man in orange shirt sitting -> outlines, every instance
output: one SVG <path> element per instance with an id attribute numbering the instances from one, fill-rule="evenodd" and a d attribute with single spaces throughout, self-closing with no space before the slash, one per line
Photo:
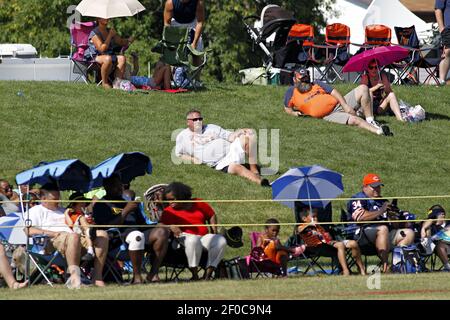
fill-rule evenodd
<path id="1" fill-rule="evenodd" d="M 380 125 L 374 120 L 369 90 L 367 86 L 361 85 L 351 91 L 344 97 L 335 89 L 324 83 L 317 81 L 311 82 L 308 69 L 300 68 L 294 72 L 294 86 L 290 87 L 285 95 L 284 110 L 289 114 L 295 116 L 307 115 L 316 118 L 320 118 L 332 122 L 360 127 L 376 134 L 390 136 L 392 134 L 388 126 L 384 125 Z M 357 116 L 358 111 L 363 113 L 366 119 L 365 120 Z"/>

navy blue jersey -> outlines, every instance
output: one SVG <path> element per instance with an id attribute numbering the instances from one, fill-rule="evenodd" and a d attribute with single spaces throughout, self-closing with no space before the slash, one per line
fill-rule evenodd
<path id="1" fill-rule="evenodd" d="M 435 9 L 439 9 L 443 11 L 444 19 L 444 23 L 445 27 L 450 27 L 450 0 L 435 0 Z"/>
<path id="2" fill-rule="evenodd" d="M 377 199 L 370 199 L 364 192 L 360 192 L 352 196 L 352 198 L 356 198 L 355 200 L 350 200 L 347 204 L 347 211 L 349 215 L 348 217 L 349 221 L 360 221 L 362 216 L 356 217 L 354 214 L 357 209 L 362 208 L 370 212 L 379 210 L 382 207 L 385 200 Z M 377 220 L 386 220 L 382 216 L 378 216 Z M 358 200 L 357 198 L 368 198 L 366 199 Z"/>

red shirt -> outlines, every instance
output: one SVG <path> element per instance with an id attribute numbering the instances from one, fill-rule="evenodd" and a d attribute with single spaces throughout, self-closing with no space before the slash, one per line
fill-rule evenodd
<path id="1" fill-rule="evenodd" d="M 169 225 L 190 225 L 205 224 L 211 217 L 215 215 L 214 211 L 210 205 L 204 202 L 194 202 L 189 210 L 181 210 L 170 207 L 165 208 L 163 212 L 159 221 L 164 224 Z M 208 233 L 208 228 L 205 226 L 194 226 L 190 227 L 180 227 L 181 231 L 188 233 L 202 236 Z M 196 200 L 201 200 L 199 199 L 193 199 Z"/>

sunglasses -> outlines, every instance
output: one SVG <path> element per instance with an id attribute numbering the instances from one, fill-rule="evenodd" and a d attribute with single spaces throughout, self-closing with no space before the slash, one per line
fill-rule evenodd
<path id="1" fill-rule="evenodd" d="M 369 70 L 373 70 L 377 68 L 377 66 L 369 66 L 368 68 Z"/>
<path id="2" fill-rule="evenodd" d="M 197 118 L 187 119 L 193 121 L 194 122 L 198 121 L 202 121 L 203 119 L 203 117 L 199 117 Z"/>

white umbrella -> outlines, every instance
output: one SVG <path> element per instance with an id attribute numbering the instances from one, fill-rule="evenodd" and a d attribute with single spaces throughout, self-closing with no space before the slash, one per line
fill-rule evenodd
<path id="1" fill-rule="evenodd" d="M 75 9 L 79 12 L 84 16 L 96 17 L 101 18 L 108 19 L 118 17 L 132 16 L 146 9 L 138 0 L 82 0 Z"/>

